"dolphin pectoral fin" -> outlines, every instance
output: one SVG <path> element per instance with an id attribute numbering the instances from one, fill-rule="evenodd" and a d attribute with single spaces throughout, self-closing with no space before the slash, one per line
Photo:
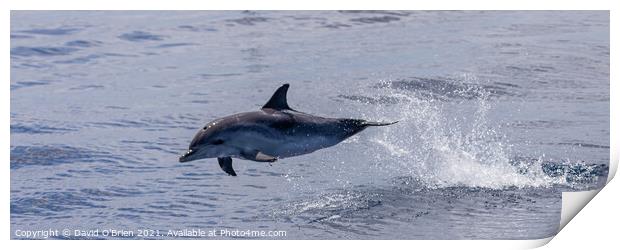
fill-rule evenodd
<path id="1" fill-rule="evenodd" d="M 287 102 L 287 93 L 289 86 L 289 84 L 284 84 L 279 88 L 277 89 L 270 99 L 262 108 L 263 109 L 287 110 L 292 110 L 289 106 Z"/>
<path id="2" fill-rule="evenodd" d="M 232 158 L 230 157 L 218 157 L 218 162 L 222 170 L 228 174 L 232 176 L 237 176 L 232 166 Z"/>
<path id="3" fill-rule="evenodd" d="M 259 151 L 259 153 L 258 151 L 255 157 L 255 160 L 261 162 L 274 162 L 278 159 L 276 157 L 265 154 Z"/>

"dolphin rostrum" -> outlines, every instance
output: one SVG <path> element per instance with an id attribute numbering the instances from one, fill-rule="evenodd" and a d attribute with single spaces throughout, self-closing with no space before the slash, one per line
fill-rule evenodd
<path id="1" fill-rule="evenodd" d="M 291 157 L 311 153 L 317 150 L 333 146 L 370 126 L 383 126 L 390 125 L 397 122 L 371 122 L 360 119 L 326 118 L 303 113 L 290 108 L 287 102 L 288 83 L 278 88 L 268 102 L 258 111 L 241 113 L 217 119 L 206 124 L 195 136 L 189 146 L 189 150 L 178 159 L 181 163 L 206 158 L 217 158 L 222 170 L 232 176 L 237 176 L 232 166 L 232 158 L 236 158 L 261 162 L 273 162 L 280 158 Z"/>

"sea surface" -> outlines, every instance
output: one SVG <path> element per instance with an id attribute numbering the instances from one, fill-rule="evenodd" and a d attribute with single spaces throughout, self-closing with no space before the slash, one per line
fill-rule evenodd
<path id="1" fill-rule="evenodd" d="M 11 11 L 10 152 L 10 218 L 12 239 L 26 239 L 24 232 L 42 230 L 71 230 L 67 235 L 50 235 L 53 239 L 539 239 L 558 233 L 562 192 L 598 189 L 607 181 L 610 148 L 609 11 L 157 11 Z M 362 118 L 375 121 L 400 121 L 396 125 L 370 128 L 338 145 L 306 155 L 279 160 L 273 164 L 234 160 L 238 178 L 223 173 L 214 158 L 179 164 L 178 159 L 201 126 L 216 118 L 239 112 L 258 110 L 282 83 L 291 83 L 288 100 L 293 109 L 326 117 Z M 195 230 L 286 231 L 286 235 L 267 237 L 252 235 L 186 236 L 168 233 Z M 104 235 L 103 230 L 129 231 L 134 235 Z M 138 230 L 158 233 L 139 234 Z"/>

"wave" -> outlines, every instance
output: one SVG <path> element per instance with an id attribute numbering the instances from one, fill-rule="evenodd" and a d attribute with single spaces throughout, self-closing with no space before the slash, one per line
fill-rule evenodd
<path id="1" fill-rule="evenodd" d="M 47 81 L 19 81 L 12 84 L 11 84 L 10 88 L 11 90 L 15 90 L 26 87 L 39 86 L 48 85 L 51 83 Z"/>
<path id="2" fill-rule="evenodd" d="M 236 19 L 232 19 L 226 20 L 227 22 L 234 23 L 240 25 L 249 26 L 253 26 L 257 24 L 258 23 L 262 23 L 266 22 L 272 18 L 259 17 L 257 16 L 255 17 L 245 17 Z"/>
<path id="3" fill-rule="evenodd" d="M 33 145 L 31 146 L 11 146 L 11 152 L 10 167 L 12 170 L 24 167 L 41 166 L 52 166 L 64 164 L 79 163 L 115 164 L 124 159 L 107 152 L 97 151 L 97 149 L 93 149 L 81 148 L 64 145 Z"/>
<path id="4" fill-rule="evenodd" d="M 518 86 L 499 82 L 494 84 L 480 84 L 474 79 L 469 79 L 447 78 L 441 77 L 435 78 L 413 77 L 408 79 L 384 82 L 377 85 L 378 88 L 390 88 L 411 91 L 418 95 L 431 98 L 443 100 L 448 99 L 469 99 L 467 100 L 506 96 L 514 96 Z"/>
<path id="5" fill-rule="evenodd" d="M 80 47 L 84 48 L 95 47 L 99 46 L 103 43 L 101 41 L 91 40 L 73 40 L 65 43 L 66 46 L 75 47 Z"/>
<path id="6" fill-rule="evenodd" d="M 10 53 L 12 57 L 21 57 L 44 56 L 62 56 L 69 55 L 79 50 L 71 47 L 32 47 L 20 46 L 11 49 Z"/>
<path id="7" fill-rule="evenodd" d="M 118 36 L 118 38 L 124 40 L 132 42 L 156 41 L 159 41 L 164 40 L 165 36 L 153 34 L 148 32 L 142 31 L 132 31 L 134 32 L 126 33 L 122 34 Z"/>
<path id="8" fill-rule="evenodd" d="M 33 124 L 21 123 L 15 122 L 10 125 L 10 130 L 11 134 L 43 134 L 62 133 L 66 133 L 76 131 L 78 130 L 74 128 L 64 127 L 56 127 L 40 124 Z"/>
<path id="9" fill-rule="evenodd" d="M 364 186 L 351 189 L 328 190 L 324 193 L 286 202 L 270 211 L 266 211 L 266 216 L 278 221 L 295 224 L 295 228 L 311 229 L 330 233 L 319 237 L 326 238 L 339 238 L 366 239 L 376 237 L 386 240 L 385 231 L 390 231 L 390 237 L 397 239 L 449 239 L 455 237 L 449 235 L 449 229 L 468 230 L 470 237 L 475 239 L 528 238 L 533 233 L 541 238 L 553 235 L 557 232 L 557 219 L 560 213 L 561 193 L 536 188 L 522 189 L 513 187 L 500 190 L 488 188 L 462 187 L 449 187 L 434 189 L 410 185 L 410 178 L 396 178 L 391 186 L 378 187 Z M 472 230 L 472 225 L 479 225 L 482 230 Z M 502 223 L 511 223 L 509 231 Z M 532 222 L 532 214 L 536 214 L 536 223 Z M 484 230 L 497 230 L 492 235 Z M 418 227 L 425 229 L 417 232 Z M 481 217 L 489 218 L 481 221 Z"/>
<path id="10" fill-rule="evenodd" d="M 68 35 L 73 34 L 79 31 L 81 31 L 81 29 L 73 28 L 53 28 L 49 29 L 38 29 L 22 30 L 17 32 L 24 33 L 38 35 L 46 35 L 57 36 Z"/>

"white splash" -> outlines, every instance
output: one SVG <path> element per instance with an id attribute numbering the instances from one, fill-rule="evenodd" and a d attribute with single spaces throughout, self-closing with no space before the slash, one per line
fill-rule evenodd
<path id="1" fill-rule="evenodd" d="M 546 176 L 539 167 L 532 167 L 511 163 L 507 151 L 510 147 L 505 137 L 500 135 L 496 129 L 487 124 L 487 113 L 492 108 L 487 94 L 482 89 L 478 90 L 468 86 L 467 92 L 479 91 L 479 97 L 472 100 L 457 100 L 457 105 L 467 107 L 457 111 L 464 113 L 460 118 L 446 112 L 446 105 L 456 105 L 420 96 L 409 90 L 405 91 L 385 88 L 379 94 L 400 100 L 397 104 L 386 106 L 377 105 L 376 114 L 387 120 L 398 119 L 400 123 L 382 130 L 371 141 L 380 146 L 373 153 L 385 163 L 381 167 L 399 174 L 409 175 L 428 188 L 439 188 L 456 186 L 479 187 L 499 189 L 507 187 L 541 187 L 564 183 L 564 178 Z M 519 171 L 519 169 L 528 169 L 528 171 Z"/>

